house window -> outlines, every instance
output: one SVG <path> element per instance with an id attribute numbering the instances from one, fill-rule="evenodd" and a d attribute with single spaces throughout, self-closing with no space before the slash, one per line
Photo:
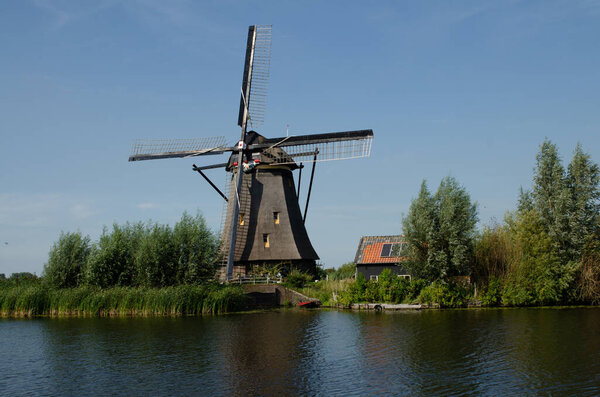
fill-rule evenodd
<path id="1" fill-rule="evenodd" d="M 244 217 L 244 213 L 240 213 L 239 216 L 239 225 L 242 226 L 245 224 Z"/>
<path id="2" fill-rule="evenodd" d="M 381 257 L 389 257 L 391 256 L 392 246 L 394 244 L 388 243 L 387 244 L 383 244 L 383 246 L 381 252 Z"/>
<path id="3" fill-rule="evenodd" d="M 376 275 L 370 275 L 370 280 L 372 281 L 376 281 L 378 280 L 378 276 Z"/>
<path id="4" fill-rule="evenodd" d="M 274 224 L 279 224 L 280 222 L 280 213 L 278 212 L 273 212 L 273 216 Z"/>
<path id="5" fill-rule="evenodd" d="M 263 239 L 265 249 L 270 247 L 269 234 L 263 234 Z"/>

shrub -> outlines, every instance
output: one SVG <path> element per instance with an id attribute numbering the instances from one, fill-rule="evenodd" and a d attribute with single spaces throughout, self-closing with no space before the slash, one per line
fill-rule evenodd
<path id="1" fill-rule="evenodd" d="M 407 293 L 403 300 L 406 301 L 413 302 L 417 300 L 423 288 L 425 288 L 427 284 L 426 280 L 420 279 L 411 279 L 407 287 Z"/>
<path id="2" fill-rule="evenodd" d="M 95 244 L 89 258 L 86 270 L 86 279 L 89 284 L 103 288 L 114 286 L 134 286 L 163 287 L 182 284 L 199 284 L 214 277 L 215 273 L 214 263 L 217 244 L 217 239 L 207 227 L 201 215 L 194 217 L 184 213 L 181 219 L 173 228 L 155 223 L 140 223 L 120 225 L 115 224 L 110 232 L 105 229 L 97 244 Z"/>
<path id="3" fill-rule="evenodd" d="M 214 235 L 207 226 L 203 217 L 199 213 L 194 217 L 184 213 L 180 221 L 175 225 L 172 236 L 177 263 L 177 273 L 175 281 L 179 284 L 197 284 L 207 280 L 213 278 L 216 270 L 214 265 L 216 252 L 218 243 Z"/>
<path id="4" fill-rule="evenodd" d="M 139 223 L 133 225 L 129 224 L 122 226 L 114 224 L 110 234 L 105 228 L 97 244 L 95 244 L 90 255 L 86 269 L 86 281 L 90 284 L 104 288 L 117 285 L 122 286 L 127 286 L 132 285 L 136 275 L 135 256 L 140 241 L 145 233 L 143 224 Z"/>
<path id="5" fill-rule="evenodd" d="M 387 302 L 396 303 L 400 303 L 404 301 L 408 295 L 411 281 L 406 278 L 394 277 L 392 287 L 389 291 L 386 300 Z"/>
<path id="6" fill-rule="evenodd" d="M 336 280 L 349 279 L 354 277 L 356 272 L 356 266 L 353 262 L 349 262 L 342 265 L 337 269 L 334 270 L 328 274 L 328 280 L 332 280 L 332 281 Z"/>
<path id="7" fill-rule="evenodd" d="M 465 305 L 468 299 L 468 291 L 464 288 L 453 284 L 440 282 L 441 281 L 435 281 L 430 285 L 422 289 L 422 290 L 417 300 L 421 303 L 425 303 L 429 304 L 436 303 L 440 305 L 440 307 L 460 307 Z"/>
<path id="8" fill-rule="evenodd" d="M 364 297 L 364 301 L 369 302 L 379 302 L 380 300 L 380 293 L 379 286 L 376 280 L 370 280 L 366 282 L 365 286 Z"/>
<path id="9" fill-rule="evenodd" d="M 422 290 L 426 285 L 426 281 L 421 279 L 413 279 L 401 278 L 391 273 L 390 269 L 385 269 L 379 276 L 377 281 L 373 280 L 367 281 L 360 272 L 355 281 L 349 281 L 345 290 L 340 291 L 340 302 L 346 304 L 362 302 L 380 302 L 391 303 L 412 302 L 416 300 Z"/>
<path id="10" fill-rule="evenodd" d="M 367 285 L 367 281 L 362 273 L 359 273 L 355 281 L 350 283 L 345 291 L 341 291 L 340 296 L 340 301 L 345 304 L 348 304 L 365 301 L 365 293 Z"/>
<path id="11" fill-rule="evenodd" d="M 390 269 L 386 267 L 379 276 L 377 282 L 379 293 L 376 300 L 380 302 L 393 303 L 398 303 L 402 302 L 407 294 L 410 281 L 408 279 L 399 277 L 396 275 L 392 274 Z"/>
<path id="12" fill-rule="evenodd" d="M 506 216 L 507 223 L 518 250 L 518 254 L 508 270 L 503 293 L 503 304 L 518 306 L 537 305 L 550 305 L 569 302 L 570 297 L 569 292 L 572 288 L 578 268 L 578 262 L 561 262 L 560 256 L 554 248 L 555 242 L 546 231 L 541 217 L 536 210 L 525 210 Z"/>
<path id="13" fill-rule="evenodd" d="M 309 273 L 304 273 L 294 268 L 287 276 L 286 283 L 289 287 L 294 288 L 302 288 L 306 284 L 312 281 L 313 277 Z"/>
<path id="14" fill-rule="evenodd" d="M 474 281 L 481 285 L 485 285 L 493 278 L 499 279 L 504 277 L 506 272 L 510 265 L 514 260 L 516 254 L 515 249 L 515 245 L 511 239 L 511 233 L 506 226 L 495 225 L 490 227 L 485 227 L 483 231 L 477 238 L 475 242 L 475 258 L 472 271 L 472 277 Z"/>
<path id="15" fill-rule="evenodd" d="M 502 294 L 503 290 L 502 283 L 500 279 L 495 277 L 491 277 L 486 287 L 483 291 L 480 296 L 481 304 L 484 306 L 497 306 L 501 304 L 502 300 Z"/>
<path id="16" fill-rule="evenodd" d="M 47 263 L 44 267 L 44 274 L 50 284 L 56 288 L 73 287 L 79 285 L 83 280 L 83 270 L 90 251 L 90 237 L 84 236 L 79 232 L 73 233 L 65 233 L 63 232 L 53 246 L 49 253 L 49 258 Z"/>
<path id="17" fill-rule="evenodd" d="M 583 257 L 581 269 L 579 275 L 579 279 L 577 285 L 577 297 L 580 301 L 593 304 L 597 304 L 600 303 L 600 249 L 591 254 Z"/>
<path id="18" fill-rule="evenodd" d="M 140 242 L 135 259 L 137 275 L 137 284 L 142 286 L 153 287 L 169 286 L 175 284 L 177 264 L 176 248 L 173 242 L 172 233 L 170 226 L 154 224 L 151 228 L 149 232 L 145 234 Z"/>
<path id="19" fill-rule="evenodd" d="M 254 265 L 252 269 L 252 274 L 255 276 L 265 276 L 275 277 L 285 272 L 284 263 L 264 263 L 261 265 Z"/>

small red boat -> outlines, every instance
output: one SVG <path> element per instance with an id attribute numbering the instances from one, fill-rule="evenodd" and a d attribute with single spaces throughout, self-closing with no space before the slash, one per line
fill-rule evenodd
<path id="1" fill-rule="evenodd" d="M 299 307 L 310 308 L 314 308 L 319 306 L 317 302 L 315 301 L 306 301 L 304 302 L 299 302 L 298 305 Z"/>

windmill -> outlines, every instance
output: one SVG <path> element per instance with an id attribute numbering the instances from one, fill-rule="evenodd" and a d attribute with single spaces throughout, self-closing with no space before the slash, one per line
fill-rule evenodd
<path id="1" fill-rule="evenodd" d="M 157 140 L 138 140 L 134 142 L 129 161 L 135 161 L 170 158 L 183 158 L 231 153 L 227 162 L 193 168 L 219 193 L 226 202 L 221 237 L 221 252 L 225 262 L 221 277 L 230 280 L 234 274 L 246 274 L 249 267 L 255 264 L 276 263 L 287 263 L 297 268 L 314 271 L 315 263 L 319 259 L 310 241 L 304 225 L 309 203 L 316 162 L 365 157 L 369 156 L 373 137 L 373 130 L 363 130 L 268 138 L 252 130 L 264 121 L 270 64 L 271 46 L 271 25 L 249 27 L 239 110 L 238 124 L 241 128 L 241 138 L 235 146 L 228 146 L 224 137 Z M 313 163 L 305 207 L 303 216 L 299 204 L 302 170 L 305 163 Z M 223 167 L 229 175 L 224 194 L 208 177 L 203 171 Z M 299 170 L 297 191 L 294 184 L 293 170 Z"/>

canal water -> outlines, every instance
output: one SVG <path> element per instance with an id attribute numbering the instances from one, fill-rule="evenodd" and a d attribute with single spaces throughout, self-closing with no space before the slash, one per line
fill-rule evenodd
<path id="1" fill-rule="evenodd" d="M 508 309 L 442 310 L 372 313 L 343 311 L 291 309 L 207 317 L 171 318 L 78 318 L 0 319 L 0 395 L 237 395 L 241 396 L 434 395 L 600 395 L 600 308 L 545 309 Z"/>

